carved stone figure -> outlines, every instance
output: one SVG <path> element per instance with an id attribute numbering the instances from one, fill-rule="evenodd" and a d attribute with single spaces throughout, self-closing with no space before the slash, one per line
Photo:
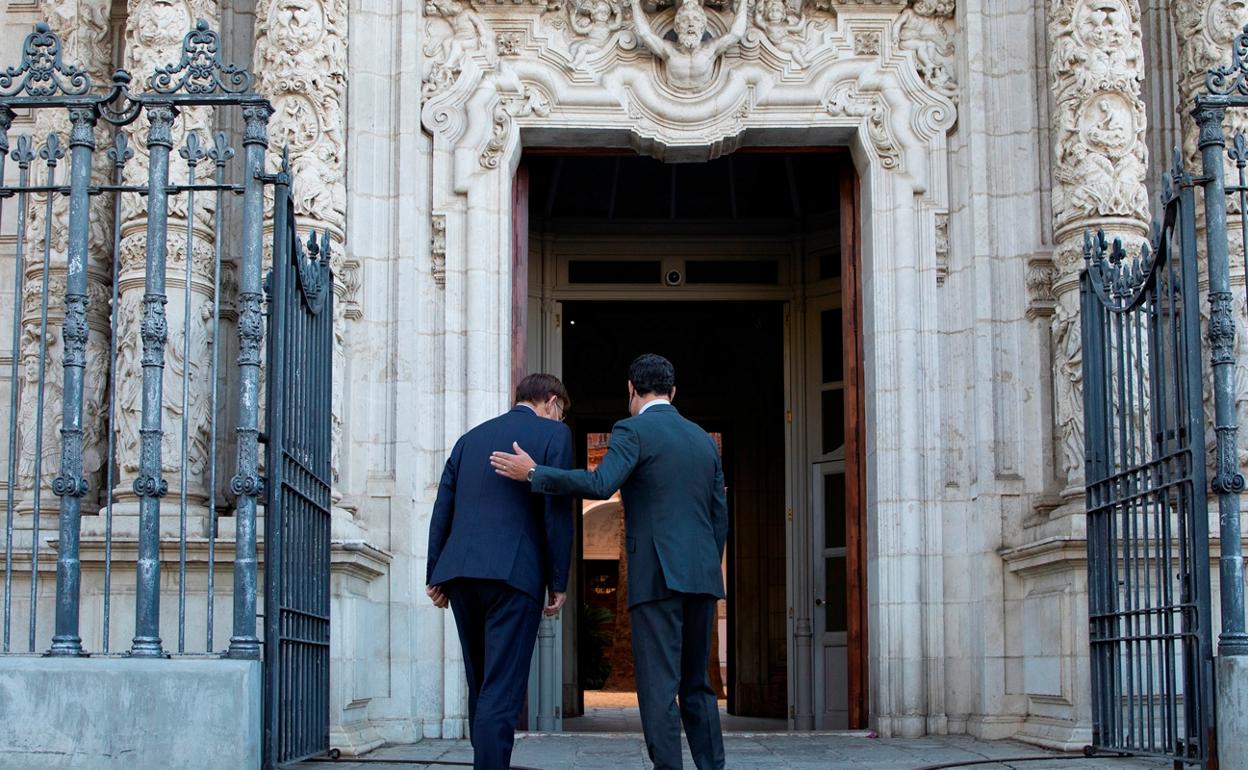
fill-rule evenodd
<path id="1" fill-rule="evenodd" d="M 916 0 L 898 16 L 897 31 L 898 44 L 904 50 L 914 51 L 917 70 L 929 87 L 953 99 L 958 92 L 954 66 L 955 47 L 954 20 L 955 0 Z"/>
<path id="2" fill-rule="evenodd" d="M 705 88 L 712 80 L 717 62 L 724 52 L 741 40 L 748 21 L 748 0 L 739 0 L 733 25 L 728 32 L 717 38 L 709 39 L 707 14 L 698 0 L 682 0 L 676 12 L 674 30 L 675 42 L 662 38 L 655 33 L 640 5 L 640 0 L 631 0 L 634 23 L 638 37 L 653 54 L 664 62 L 668 83 L 677 89 L 695 91 Z"/>
<path id="3" fill-rule="evenodd" d="M 803 54 L 807 24 L 800 14 L 794 12 L 784 0 L 758 0 L 754 13 L 754 21 L 775 48 L 790 55 L 795 67 L 802 68 L 807 65 Z"/>
<path id="4" fill-rule="evenodd" d="M 611 46 L 614 36 L 624 27 L 624 8 L 618 0 L 578 0 L 568 6 L 568 19 L 571 30 L 581 38 L 572 42 L 570 49 L 573 56 L 573 65 L 578 68 L 584 67 L 585 63 L 589 57 Z"/>
<path id="5" fill-rule="evenodd" d="M 59 469 L 62 384 L 59 374 L 52 376 L 61 359 L 60 337 L 50 327 L 46 339 L 46 352 L 41 343 L 38 325 L 23 327 L 20 351 L 20 365 L 22 376 L 18 410 L 18 486 L 28 494 L 34 491 L 37 469 L 43 493 L 40 505 L 45 513 L 54 511 L 57 505 L 50 492 L 50 480 Z M 40 360 L 42 356 L 44 371 L 43 403 L 40 405 Z M 23 503 L 23 509 L 30 510 L 34 502 Z M 42 405 L 42 420 L 38 413 Z M 36 470 L 37 457 L 41 462 Z"/>
<path id="6" fill-rule="evenodd" d="M 1077 293 L 1067 292 L 1055 306 L 1051 327 L 1055 358 L 1054 395 L 1060 454 L 1059 458 L 1061 477 L 1070 481 L 1082 477 L 1084 461 L 1084 436 L 1082 414 L 1082 351 Z"/>
<path id="7" fill-rule="evenodd" d="M 458 0 L 428 0 L 425 10 L 426 16 L 432 20 L 441 19 L 448 25 L 450 34 L 437 34 L 433 28 L 427 28 L 427 41 L 423 51 L 434 65 L 451 70 L 461 69 L 463 57 L 480 53 L 491 66 L 497 62 L 496 37 L 485 20 L 476 12 L 467 8 Z"/>

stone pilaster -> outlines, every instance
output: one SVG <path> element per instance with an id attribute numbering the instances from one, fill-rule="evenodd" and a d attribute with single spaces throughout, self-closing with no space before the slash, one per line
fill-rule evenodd
<path id="1" fill-rule="evenodd" d="M 190 508 L 201 515 L 207 499 L 211 389 L 211 366 L 215 195 L 201 192 L 195 196 L 194 211 L 189 211 L 186 193 L 169 197 L 166 319 L 169 327 L 164 359 L 163 400 L 162 477 L 168 482 L 170 494 L 178 494 L 182 486 L 182 416 L 189 416 L 185 483 Z M 136 195 L 123 195 L 119 284 L 116 433 L 118 474 L 114 487 L 119 499 L 133 505 L 136 496 L 132 486 L 140 471 L 141 363 L 142 349 L 140 327 L 144 287 L 147 215 L 147 199 Z M 126 25 L 126 69 L 134 76 L 133 90 L 144 91 L 155 69 L 180 60 L 184 35 L 202 18 L 215 30 L 219 21 L 219 8 L 213 0 L 183 0 L 171 3 L 155 0 L 130 0 Z M 179 109 L 173 122 L 170 184 L 185 184 L 190 177 L 190 165 L 195 162 L 194 180 L 209 183 L 216 165 L 201 153 L 212 146 L 213 115 L 209 106 Z M 135 158 L 126 165 L 124 179 L 127 184 L 147 185 L 149 120 L 145 114 L 126 129 Z M 188 223 L 193 229 L 189 306 L 186 299 L 188 247 Z M 182 378 L 189 371 L 189 388 L 184 404 Z M 198 137 L 199 150 L 187 144 L 191 133 Z M 189 347 L 183 347 L 189 333 Z"/>
<path id="2" fill-rule="evenodd" d="M 1145 105 L 1141 99 L 1143 60 L 1139 0 L 1052 0 L 1049 13 L 1050 63 L 1054 101 L 1053 128 L 1054 144 L 1053 195 L 1055 255 L 1054 304 L 1052 327 L 1058 478 L 1065 480 L 1067 498 L 1080 497 L 1083 483 L 1082 356 L 1079 311 L 1079 272 L 1082 266 L 1082 243 L 1084 231 L 1103 229 L 1109 238 L 1120 238 L 1133 254 L 1149 233 L 1149 210 L 1145 183 L 1147 162 Z"/>
<path id="3" fill-rule="evenodd" d="M 26 248 L 22 279 L 23 314 L 19 356 L 22 380 L 19 401 L 19 433 L 17 486 L 21 511 L 33 512 L 36 469 L 42 482 L 39 505 L 45 514 L 55 514 L 59 503 L 50 488 L 59 467 L 62 408 L 62 325 L 64 320 L 69 197 L 53 196 L 49 230 L 46 194 L 33 194 L 25 223 Z M 88 508 L 97 500 L 106 463 L 106 388 L 108 375 L 109 305 L 112 263 L 112 206 L 109 196 L 97 196 L 91 201 L 88 261 L 88 324 L 83 421 L 84 436 L 83 471 L 89 485 Z M 41 0 L 39 7 L 51 30 L 62 38 L 64 62 L 80 67 L 99 86 L 107 86 L 112 73 L 112 48 L 109 32 L 110 3 L 105 0 Z M 67 110 L 36 110 L 32 135 L 37 151 L 54 132 L 62 149 L 68 149 L 69 119 Z M 97 125 L 92 180 L 97 184 L 109 180 L 110 165 L 102 149 L 107 147 L 108 130 Z M 41 338 L 43 278 L 45 245 L 49 254 L 47 331 Z M 45 350 L 42 422 L 38 427 L 40 350 Z M 68 152 L 57 164 L 56 181 L 67 184 L 70 166 Z M 40 158 L 32 164 L 33 180 L 45 184 L 47 165 Z M 36 453 L 40 430 L 43 442 Z"/>
<path id="4" fill-rule="evenodd" d="M 347 64 L 348 9 L 345 0 L 260 0 L 257 6 L 257 37 L 254 57 L 258 91 L 270 99 L 275 111 L 270 130 L 271 159 L 279 158 L 283 148 L 289 148 L 295 213 L 301 234 L 311 229 L 328 231 L 332 244 L 332 262 L 335 275 L 334 372 L 332 407 L 332 466 L 335 488 L 340 484 L 342 465 L 340 450 L 343 443 L 345 373 L 345 328 L 349 315 L 358 309 L 346 295 L 353 281 L 358 281 L 359 263 L 346 257 L 344 246 L 346 228 L 345 111 Z"/>

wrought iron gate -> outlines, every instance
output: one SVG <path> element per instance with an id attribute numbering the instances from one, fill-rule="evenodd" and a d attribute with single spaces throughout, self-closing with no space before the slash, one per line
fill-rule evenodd
<path id="1" fill-rule="evenodd" d="M 1211 70 L 1191 113 L 1199 130 L 1200 177 L 1189 175 L 1177 151 L 1163 194 L 1164 212 L 1150 246 L 1136 257 L 1099 235 L 1085 243 L 1087 266 L 1082 278 L 1089 599 L 1094 744 L 1098 747 L 1161 756 L 1211 769 L 1218 767 L 1215 715 L 1209 533 L 1210 493 L 1216 496 L 1219 526 L 1220 628 L 1218 656 L 1248 656 L 1240 509 L 1245 483 L 1239 460 L 1236 370 L 1237 304 L 1231 281 L 1231 233 L 1239 235 L 1235 264 L 1248 270 L 1248 139 L 1241 131 L 1228 140 L 1224 126 L 1229 112 L 1248 109 L 1248 26 L 1234 41 L 1230 65 Z M 1202 345 L 1198 276 L 1208 281 L 1207 351 Z M 1212 392 L 1213 458 L 1207 466 L 1205 384 Z M 1198 186 L 1203 191 L 1199 220 L 1195 194 Z M 1228 167 L 1235 169 L 1238 180 L 1227 185 Z"/>
<path id="2" fill-rule="evenodd" d="M 1082 277 L 1088 573 L 1094 747 L 1162 756 L 1203 766 L 1210 757 L 1213 710 L 1206 480 L 1199 307 L 1195 252 L 1194 194 L 1190 180 L 1177 165 L 1164 198 L 1164 215 L 1152 242 L 1138 256 L 1126 254 L 1119 240 L 1110 245 L 1102 234 L 1085 239 L 1086 269 Z"/>
<path id="3" fill-rule="evenodd" d="M 265 560 L 265 768 L 272 768 L 329 751 L 330 586 L 329 581 L 331 490 L 332 275 L 328 232 L 317 242 L 315 234 L 309 235 L 306 252 L 296 233 L 287 158 L 283 158 L 283 170 L 272 178 L 275 187 L 274 262 L 266 285 L 269 311 L 267 405 Z"/>

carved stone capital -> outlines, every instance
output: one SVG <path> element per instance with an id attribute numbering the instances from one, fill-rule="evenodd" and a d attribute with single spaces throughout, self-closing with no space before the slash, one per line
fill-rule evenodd
<path id="1" fill-rule="evenodd" d="M 1054 282 L 1058 275 L 1058 269 L 1050 255 L 1037 255 L 1028 260 L 1025 280 L 1028 300 L 1026 316 L 1029 320 L 1052 317 L 1056 306 L 1056 298 L 1054 292 Z"/>

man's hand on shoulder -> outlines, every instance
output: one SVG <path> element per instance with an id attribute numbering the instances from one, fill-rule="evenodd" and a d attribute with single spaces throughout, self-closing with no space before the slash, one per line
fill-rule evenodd
<path id="1" fill-rule="evenodd" d="M 490 459 L 491 465 L 497 474 L 518 481 L 531 481 L 531 473 L 537 466 L 531 457 L 517 443 L 513 442 L 514 453 L 498 452 L 493 452 Z"/>

